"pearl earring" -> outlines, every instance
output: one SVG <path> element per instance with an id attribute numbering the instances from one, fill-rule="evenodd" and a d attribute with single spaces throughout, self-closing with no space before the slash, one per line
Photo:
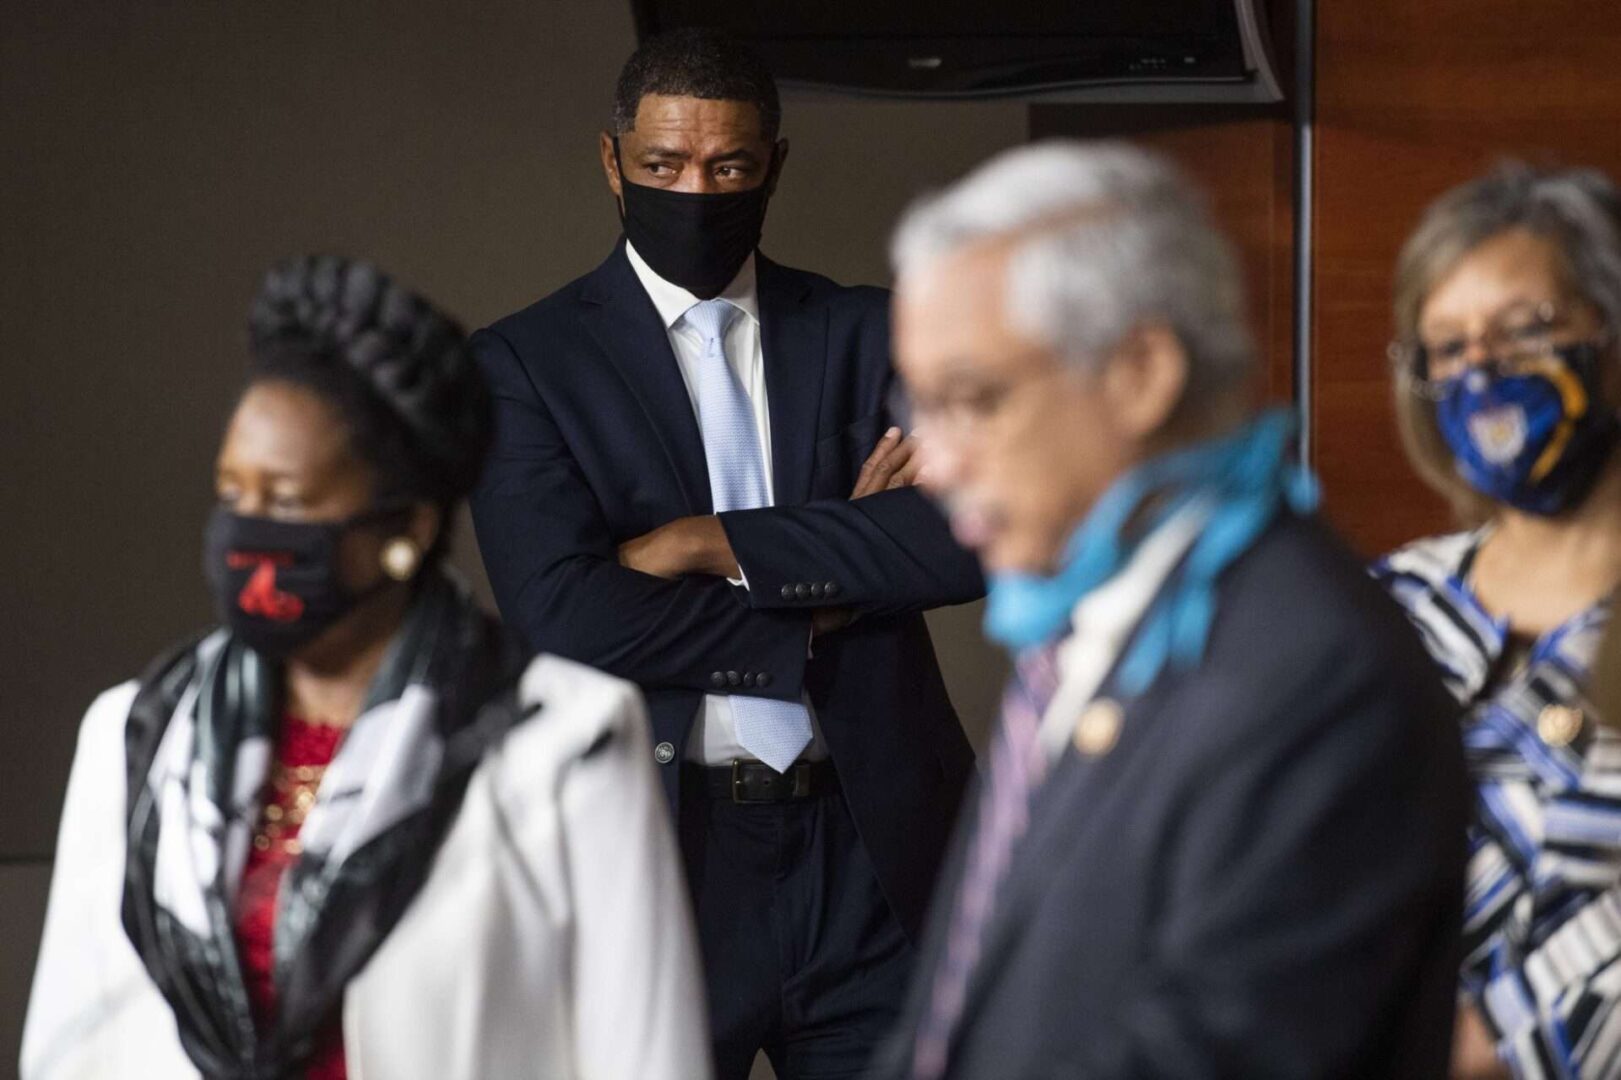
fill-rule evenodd
<path id="1" fill-rule="evenodd" d="M 401 582 L 409 580 L 415 573 L 421 561 L 422 553 L 418 545 L 411 539 L 401 536 L 389 540 L 381 551 L 381 563 L 383 571 L 393 580 Z"/>

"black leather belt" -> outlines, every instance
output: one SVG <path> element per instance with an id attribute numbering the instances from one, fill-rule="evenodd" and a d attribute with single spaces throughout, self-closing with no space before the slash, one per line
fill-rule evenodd
<path id="1" fill-rule="evenodd" d="M 784 774 L 761 762 L 736 760 L 729 766 L 687 766 L 692 773 L 700 774 L 704 789 L 711 797 L 739 803 L 772 803 L 812 798 L 839 790 L 838 778 L 831 761 L 797 762 Z"/>

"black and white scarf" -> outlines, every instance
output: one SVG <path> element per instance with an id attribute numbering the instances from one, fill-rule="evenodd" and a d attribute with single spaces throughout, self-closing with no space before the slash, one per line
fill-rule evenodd
<path id="1" fill-rule="evenodd" d="M 302 853 L 283 878 L 277 895 L 273 971 L 278 1010 L 267 1030 L 256 1028 L 233 934 L 235 898 L 265 790 L 279 714 L 279 671 L 222 629 L 167 655 L 143 679 L 127 724 L 128 830 L 123 920 L 127 934 L 175 1015 L 182 1043 L 196 1067 L 207 1077 L 274 1080 L 294 1072 L 311 1054 L 324 1027 L 340 1014 L 345 985 L 363 967 L 416 895 L 483 751 L 519 719 L 515 688 L 522 657 L 506 636 L 458 586 L 434 575 L 424 582 L 369 691 L 367 701 L 327 769 L 300 833 Z"/>

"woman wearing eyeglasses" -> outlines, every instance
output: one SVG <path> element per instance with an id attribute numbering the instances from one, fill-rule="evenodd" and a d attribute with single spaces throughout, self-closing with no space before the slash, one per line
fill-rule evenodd
<path id="1" fill-rule="evenodd" d="M 101 695 L 82 724 L 63 815 L 42 945 L 24 1032 L 21 1075 L 28 1080 L 209 1077 L 266 1080 L 707 1077 L 707 1044 L 694 937 L 639 696 L 631 685 L 550 655 L 527 661 L 442 566 L 449 522 L 480 471 L 489 437 L 490 399 L 457 326 L 364 262 L 310 257 L 272 270 L 253 310 L 250 372 L 219 449 L 204 561 L 222 625 L 158 659 L 141 678 Z"/>
<path id="2" fill-rule="evenodd" d="M 1396 278 L 1396 408 L 1406 449 L 1423 478 L 1452 501 L 1467 530 L 1416 542 L 1379 561 L 1375 572 L 1412 617 L 1462 709 L 1466 750 L 1478 791 L 1464 919 L 1462 999 L 1454 1046 L 1454 1077 L 1621 1076 L 1621 792 L 1621 737 L 1600 725 L 1584 692 L 1621 575 L 1621 456 L 1616 453 L 1621 402 L 1621 194 L 1593 171 L 1539 171 L 1513 163 L 1449 192 L 1432 205 L 1400 255 Z"/>

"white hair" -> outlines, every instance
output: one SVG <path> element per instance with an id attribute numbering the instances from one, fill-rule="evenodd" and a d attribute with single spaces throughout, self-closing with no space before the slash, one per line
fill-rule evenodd
<path id="1" fill-rule="evenodd" d="M 1049 140 L 1001 153 L 949 188 L 916 201 L 903 216 L 892 241 L 892 259 L 900 278 L 961 248 L 1006 237 L 1015 245 L 1008 264 L 1007 300 L 1009 324 L 1079 364 L 1096 365 L 1136 327 L 1155 321 L 1169 326 L 1189 355 L 1189 385 L 1201 389 L 1226 388 L 1247 376 L 1254 362 L 1254 346 L 1247 322 L 1241 272 L 1229 241 L 1210 223 L 1201 194 L 1165 159 L 1124 143 Z"/>

